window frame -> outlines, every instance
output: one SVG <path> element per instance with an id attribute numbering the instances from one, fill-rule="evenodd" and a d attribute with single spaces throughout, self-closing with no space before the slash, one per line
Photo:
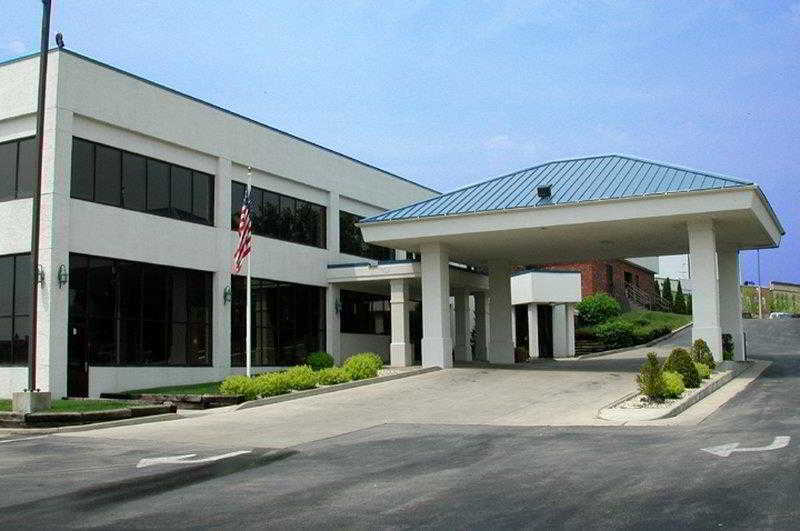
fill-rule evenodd
<path id="1" fill-rule="evenodd" d="M 0 359 L 0 367 L 14 367 L 27 366 L 28 362 L 28 352 L 30 348 L 30 344 L 26 342 L 26 349 L 24 355 L 24 359 L 17 360 L 15 340 L 14 339 L 17 320 L 24 319 L 30 321 L 31 317 L 30 307 L 27 313 L 18 313 L 17 308 L 17 275 L 18 260 L 21 258 L 27 258 L 29 263 L 27 265 L 30 271 L 30 265 L 31 253 L 16 253 L 14 254 L 1 255 L 0 259 L 10 259 L 11 265 L 11 302 L 10 313 L 0 316 L 0 319 L 8 319 L 10 322 L 10 345 L 9 360 Z M 30 335 L 27 340 L 30 341 Z M 32 285 L 28 287 L 32 289 Z"/>
<path id="2" fill-rule="evenodd" d="M 80 137 L 73 137 L 73 143 L 77 141 L 84 142 L 92 146 L 91 191 L 91 198 L 75 196 L 71 188 L 70 193 L 70 198 L 152 215 L 160 217 L 210 226 L 214 226 L 215 206 L 215 176 L 200 170 L 158 159 L 99 142 Z M 97 162 L 98 146 L 120 152 L 119 170 L 120 180 L 118 205 L 97 200 Z M 126 156 L 143 158 L 145 162 L 144 173 L 144 208 L 140 209 L 126 206 L 125 197 L 125 162 Z M 151 209 L 150 184 L 151 162 L 162 164 L 166 166 L 168 184 L 167 203 L 163 213 Z M 188 200 L 189 204 L 188 215 L 177 215 L 172 200 L 173 178 L 173 168 L 188 172 L 189 178 Z M 195 200 L 194 191 L 195 175 L 206 176 L 208 180 L 208 207 L 209 219 L 203 219 L 194 215 L 195 211 L 194 204 Z M 73 184 L 74 163 L 70 170 L 70 184 Z"/>

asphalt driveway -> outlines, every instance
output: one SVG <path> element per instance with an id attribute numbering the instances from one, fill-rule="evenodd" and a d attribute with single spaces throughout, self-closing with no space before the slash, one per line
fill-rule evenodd
<path id="1" fill-rule="evenodd" d="M 162 441 L 176 443 L 190 442 L 213 445 L 226 444 L 234 433 L 239 444 L 261 447 L 288 447 L 388 423 L 517 426 L 559 426 L 582 425 L 612 426 L 616 423 L 595 418 L 598 409 L 635 389 L 634 378 L 642 359 L 651 348 L 631 351 L 594 359 L 537 362 L 511 368 L 460 367 L 357 388 L 239 411 L 229 411 L 175 421 L 113 428 L 77 433 L 71 436 Z"/>

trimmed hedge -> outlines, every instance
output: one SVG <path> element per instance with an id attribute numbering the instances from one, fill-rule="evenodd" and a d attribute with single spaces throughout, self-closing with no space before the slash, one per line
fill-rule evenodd
<path id="1" fill-rule="evenodd" d="M 581 322 L 587 325 L 594 325 L 608 321 L 613 318 L 619 316 L 622 312 L 621 306 L 617 300 L 605 293 L 600 292 L 585 298 L 580 302 L 576 306 Z"/>
<path id="2" fill-rule="evenodd" d="M 258 394 L 253 379 L 242 375 L 232 375 L 225 379 L 220 385 L 219 389 L 221 394 L 226 395 L 239 395 L 244 396 L 248 401 L 257 398 Z"/>
<path id="3" fill-rule="evenodd" d="M 261 374 L 252 379 L 258 396 L 265 397 L 274 396 L 288 393 L 291 388 L 284 372 L 271 372 Z"/>
<path id="4" fill-rule="evenodd" d="M 685 386 L 682 377 L 679 373 L 670 371 L 663 371 L 663 377 L 665 385 L 665 398 L 679 398 L 685 390 Z"/>
<path id="5" fill-rule="evenodd" d="M 323 351 L 318 352 L 310 353 L 306 359 L 306 364 L 311 367 L 315 372 L 323 369 L 334 367 L 334 357 L 328 353 Z"/>
<path id="6" fill-rule="evenodd" d="M 358 380 L 375 377 L 383 365 L 382 359 L 376 353 L 361 353 L 348 358 L 342 367 L 350 374 L 352 380 Z"/>
<path id="7" fill-rule="evenodd" d="M 349 372 L 343 368 L 339 367 L 331 367 L 320 370 L 316 373 L 318 384 L 323 385 L 331 385 L 348 382 L 352 380 Z"/>
<path id="8" fill-rule="evenodd" d="M 625 347 L 634 345 L 636 340 L 634 332 L 634 324 L 630 322 L 618 320 L 608 322 L 595 326 L 595 336 L 608 347 L 615 348 Z"/>
<path id="9" fill-rule="evenodd" d="M 283 378 L 285 378 L 289 389 L 294 390 L 302 390 L 315 388 L 317 384 L 317 378 L 316 374 L 310 366 L 306 365 L 292 367 L 283 373 L 282 374 Z"/>
<path id="10" fill-rule="evenodd" d="M 701 379 L 709 379 L 711 374 L 711 369 L 707 365 L 697 362 L 693 362 L 696 368 Z"/>
<path id="11" fill-rule="evenodd" d="M 684 385 L 688 388 L 694 388 L 699 387 L 701 379 L 700 375 L 688 351 L 682 348 L 676 348 L 669 355 L 664 366 L 664 370 L 678 372 L 683 377 Z"/>

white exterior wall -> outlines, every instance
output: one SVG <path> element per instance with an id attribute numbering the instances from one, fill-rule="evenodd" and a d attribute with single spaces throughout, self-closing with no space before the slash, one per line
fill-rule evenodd
<path id="1" fill-rule="evenodd" d="M 61 397 L 66 392 L 67 286 L 60 290 L 50 282 L 60 264 L 68 265 L 68 253 L 80 253 L 213 272 L 213 367 L 89 367 L 90 393 L 215 380 L 237 371 L 230 368 L 230 305 L 223 304 L 222 294 L 230 282 L 230 268 L 236 233 L 230 230 L 230 179 L 246 182 L 247 166 L 253 166 L 252 185 L 327 206 L 328 248 L 324 249 L 254 236 L 253 277 L 327 287 L 326 266 L 330 263 L 365 260 L 338 253 L 338 207 L 358 215 L 369 215 L 434 196 L 434 192 L 338 154 L 66 52 L 51 52 L 49 64 L 44 167 L 41 262 L 48 278 L 40 302 L 40 386 Z M 215 227 L 211 227 L 69 198 L 72 136 L 79 137 L 215 175 Z M 0 141 L 34 135 L 38 57 L 0 65 Z M 0 255 L 30 252 L 30 199 L 0 202 Z M 342 338 L 340 348 L 345 354 L 370 350 L 388 355 L 388 336 L 380 336 L 384 349 L 370 337 Z M 26 386 L 25 368 L 0 367 L 0 397 Z M 327 311 L 328 348 L 337 347 L 338 317 Z M 335 297 L 327 297 L 327 305 L 335 303 Z"/>
<path id="2" fill-rule="evenodd" d="M 533 303 L 567 302 L 581 302 L 581 273 L 562 272 L 532 271 L 521 274 L 517 274 L 511 277 L 511 296 L 513 305 Z"/>

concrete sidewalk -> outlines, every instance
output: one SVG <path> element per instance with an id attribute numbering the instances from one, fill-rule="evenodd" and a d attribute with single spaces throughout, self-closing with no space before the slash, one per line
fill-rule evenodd
<path id="1" fill-rule="evenodd" d="M 594 359 L 547 361 L 504 368 L 470 367 L 449 369 L 343 391 L 250 409 L 148 425 L 108 428 L 79 434 L 84 437 L 154 440 L 177 443 L 192 442 L 214 445 L 240 445 L 246 447 L 286 447 L 335 436 L 385 423 L 442 424 L 516 426 L 611 426 L 620 424 L 595 418 L 598 408 L 634 390 L 634 376 L 647 352 L 655 349 L 663 356 L 669 347 L 651 347 Z"/>

